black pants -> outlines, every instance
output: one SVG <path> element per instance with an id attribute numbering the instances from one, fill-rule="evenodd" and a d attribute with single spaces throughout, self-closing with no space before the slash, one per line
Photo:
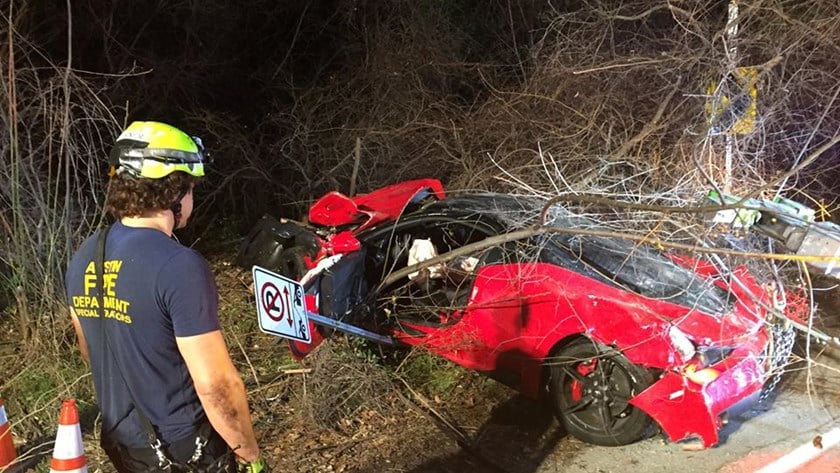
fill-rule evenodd
<path id="1" fill-rule="evenodd" d="M 232 473 L 236 471 L 235 459 L 231 450 L 223 439 L 211 427 L 207 443 L 203 449 L 203 454 L 197 463 L 188 468 L 184 468 L 187 462 L 194 455 L 197 435 L 191 436 L 168 445 L 164 449 L 168 457 L 174 463 L 170 469 L 165 470 L 160 467 L 156 453 L 151 447 L 145 448 L 129 448 L 104 439 L 101 445 L 119 473 L 141 473 L 164 472 L 176 473 L 189 472 L 214 473 Z"/>

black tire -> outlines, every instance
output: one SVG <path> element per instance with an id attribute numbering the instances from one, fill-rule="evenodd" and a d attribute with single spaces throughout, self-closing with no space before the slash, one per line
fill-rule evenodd
<path id="1" fill-rule="evenodd" d="M 549 390 L 556 414 L 568 433 L 587 443 L 606 446 L 616 446 L 630 444 L 643 438 L 651 432 L 652 421 L 646 413 L 627 403 L 630 399 L 644 390 L 653 382 L 651 373 L 626 359 L 620 352 L 587 339 L 580 339 L 558 349 L 547 363 L 550 368 Z"/>

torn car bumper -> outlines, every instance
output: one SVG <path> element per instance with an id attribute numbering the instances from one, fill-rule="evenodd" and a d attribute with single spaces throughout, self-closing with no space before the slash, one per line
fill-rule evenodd
<path id="1" fill-rule="evenodd" d="M 748 346 L 737 348 L 724 360 L 710 367 L 703 368 L 713 374 L 700 381 L 686 370 L 682 372 L 668 371 L 656 382 L 647 389 L 632 399 L 630 403 L 644 411 L 659 424 L 672 441 L 677 441 L 694 436 L 699 437 L 706 448 L 716 445 L 719 439 L 718 433 L 721 426 L 721 414 L 761 390 L 767 375 L 762 356 L 759 355 L 767 343 L 767 336 L 756 336 L 756 340 Z"/>

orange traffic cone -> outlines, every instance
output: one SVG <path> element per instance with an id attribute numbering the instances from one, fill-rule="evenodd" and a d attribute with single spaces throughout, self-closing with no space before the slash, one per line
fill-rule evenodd
<path id="1" fill-rule="evenodd" d="M 16 453 L 12 437 L 11 431 L 3 404 L 3 399 L 0 397 L 0 469 L 4 468 L 16 460 Z"/>
<path id="2" fill-rule="evenodd" d="M 50 472 L 61 472 L 88 473 L 87 469 L 77 408 L 74 400 L 65 400 L 62 404 Z"/>

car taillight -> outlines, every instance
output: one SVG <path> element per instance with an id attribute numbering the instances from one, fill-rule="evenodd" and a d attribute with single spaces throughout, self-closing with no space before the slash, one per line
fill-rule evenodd
<path id="1" fill-rule="evenodd" d="M 733 347 L 705 347 L 701 346 L 696 348 L 696 356 L 687 364 L 683 370 L 683 374 L 686 378 L 699 385 L 703 386 L 713 381 L 720 375 L 720 371 L 712 367 L 722 361 L 733 351 Z"/>
<path id="2" fill-rule="evenodd" d="M 703 386 L 715 380 L 720 374 L 720 372 L 713 368 L 699 368 L 694 364 L 690 364 L 684 369 L 683 373 L 686 378 L 699 385 Z"/>

